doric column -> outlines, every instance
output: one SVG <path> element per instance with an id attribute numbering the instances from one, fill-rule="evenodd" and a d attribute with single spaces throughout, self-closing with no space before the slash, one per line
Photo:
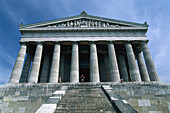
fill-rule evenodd
<path id="1" fill-rule="evenodd" d="M 21 83 L 26 83 L 28 81 L 28 77 L 30 69 L 30 67 L 32 59 L 32 54 L 30 50 L 28 50 L 27 54 L 24 65 L 21 77 L 20 82 Z"/>
<path id="2" fill-rule="evenodd" d="M 126 65 L 125 58 L 123 54 L 124 53 L 119 53 L 118 57 L 118 61 L 119 69 L 121 77 L 123 80 L 124 81 L 128 81 L 128 74 Z"/>
<path id="3" fill-rule="evenodd" d="M 108 49 L 109 59 L 110 68 L 111 74 L 110 72 L 111 76 L 111 82 L 119 82 L 120 80 L 120 76 L 118 67 L 116 55 L 114 45 L 111 41 L 108 45 Z"/>
<path id="4" fill-rule="evenodd" d="M 26 48 L 27 48 L 25 44 L 21 44 L 21 46 L 16 60 L 12 73 L 10 78 L 9 83 L 19 83 L 19 82 L 21 75 L 22 70 L 24 62 L 26 52 Z"/>
<path id="5" fill-rule="evenodd" d="M 138 51 L 136 54 L 138 64 L 141 77 L 142 81 L 150 81 L 149 78 L 149 76 L 148 76 L 146 68 L 142 57 L 141 52 Z"/>
<path id="6" fill-rule="evenodd" d="M 38 81 L 40 67 L 42 54 L 43 49 L 43 45 L 40 43 L 38 43 L 36 49 L 33 61 L 31 70 L 30 75 L 28 82 L 31 83 L 37 83 Z"/>
<path id="7" fill-rule="evenodd" d="M 54 50 L 53 55 L 51 68 L 49 82 L 52 83 L 58 83 L 59 71 L 60 56 L 60 44 L 58 43 L 56 43 L 54 47 Z"/>
<path id="8" fill-rule="evenodd" d="M 98 63 L 97 50 L 96 45 L 93 41 L 90 45 L 90 82 L 100 82 L 99 69 Z"/>
<path id="9" fill-rule="evenodd" d="M 131 80 L 132 81 L 141 81 L 141 80 L 138 68 L 136 62 L 134 54 L 132 47 L 132 45 L 128 42 L 127 44 L 126 42 L 125 48 L 126 46 L 127 57 L 128 61 L 129 69 Z"/>
<path id="10" fill-rule="evenodd" d="M 44 83 L 48 82 L 49 71 L 50 65 L 50 55 L 49 51 L 45 51 L 44 54 L 45 52 L 44 57 L 44 59 L 41 73 L 40 79 L 40 83 Z"/>
<path id="11" fill-rule="evenodd" d="M 149 49 L 146 43 L 147 42 L 142 42 L 142 48 L 145 61 L 149 75 L 150 79 L 150 81 L 160 81 L 159 76 L 158 76 L 156 68 L 152 59 L 152 57 L 150 53 Z"/>
<path id="12" fill-rule="evenodd" d="M 75 83 L 79 82 L 79 60 L 78 49 L 78 45 L 75 41 L 72 45 L 72 49 L 71 64 L 70 77 L 70 81 L 71 83 Z"/>

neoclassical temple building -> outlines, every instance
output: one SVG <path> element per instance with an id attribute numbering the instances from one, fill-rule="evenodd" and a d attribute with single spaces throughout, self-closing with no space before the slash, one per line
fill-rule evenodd
<path id="1" fill-rule="evenodd" d="M 152 58 L 147 44 L 148 40 L 146 34 L 148 27 L 146 22 L 142 24 L 138 23 L 124 21 L 100 17 L 89 15 L 83 11 L 80 15 L 48 21 L 33 24 L 25 25 L 21 24 L 19 28 L 22 35 L 20 42 L 21 46 L 11 75 L 9 83 L 55 83 L 62 82 L 79 83 L 82 75 L 86 78 L 84 82 L 120 82 L 120 80 L 125 82 L 156 81 L 160 81 Z"/>

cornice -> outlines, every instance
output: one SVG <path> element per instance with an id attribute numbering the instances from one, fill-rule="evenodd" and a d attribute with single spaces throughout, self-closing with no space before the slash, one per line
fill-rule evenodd
<path id="1" fill-rule="evenodd" d="M 112 27 L 108 28 L 110 27 L 105 28 L 101 27 L 97 28 L 92 27 L 90 28 L 88 27 L 82 28 L 76 27 L 78 28 L 20 28 L 20 31 L 67 31 L 78 30 L 82 31 L 81 30 L 85 31 L 83 30 L 148 30 L 148 28 L 144 27 L 118 27 L 116 28 Z"/>

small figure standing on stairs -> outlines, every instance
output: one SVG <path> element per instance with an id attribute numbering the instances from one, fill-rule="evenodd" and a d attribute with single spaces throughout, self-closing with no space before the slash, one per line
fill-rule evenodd
<path id="1" fill-rule="evenodd" d="M 85 76 L 84 78 L 83 73 L 80 78 L 80 81 L 83 82 L 84 82 Z"/>

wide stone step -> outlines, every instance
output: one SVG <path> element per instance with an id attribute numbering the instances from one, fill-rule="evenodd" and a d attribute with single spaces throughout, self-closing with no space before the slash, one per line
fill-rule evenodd
<path id="1" fill-rule="evenodd" d="M 104 110 L 93 110 L 79 109 L 75 109 L 77 110 L 73 109 L 72 110 L 68 109 L 70 110 L 66 109 L 68 110 L 64 109 L 60 109 L 54 112 L 55 113 L 116 113 L 114 111 Z"/>
<path id="2" fill-rule="evenodd" d="M 59 105 L 55 111 L 55 113 L 62 113 L 64 112 L 66 113 L 73 112 L 71 113 L 80 112 L 96 113 L 101 112 L 112 113 L 116 113 L 116 112 L 112 105 L 106 96 L 101 88 L 102 87 L 86 86 L 80 85 L 82 86 L 73 86 L 69 87 L 65 95 L 62 99 Z"/>

